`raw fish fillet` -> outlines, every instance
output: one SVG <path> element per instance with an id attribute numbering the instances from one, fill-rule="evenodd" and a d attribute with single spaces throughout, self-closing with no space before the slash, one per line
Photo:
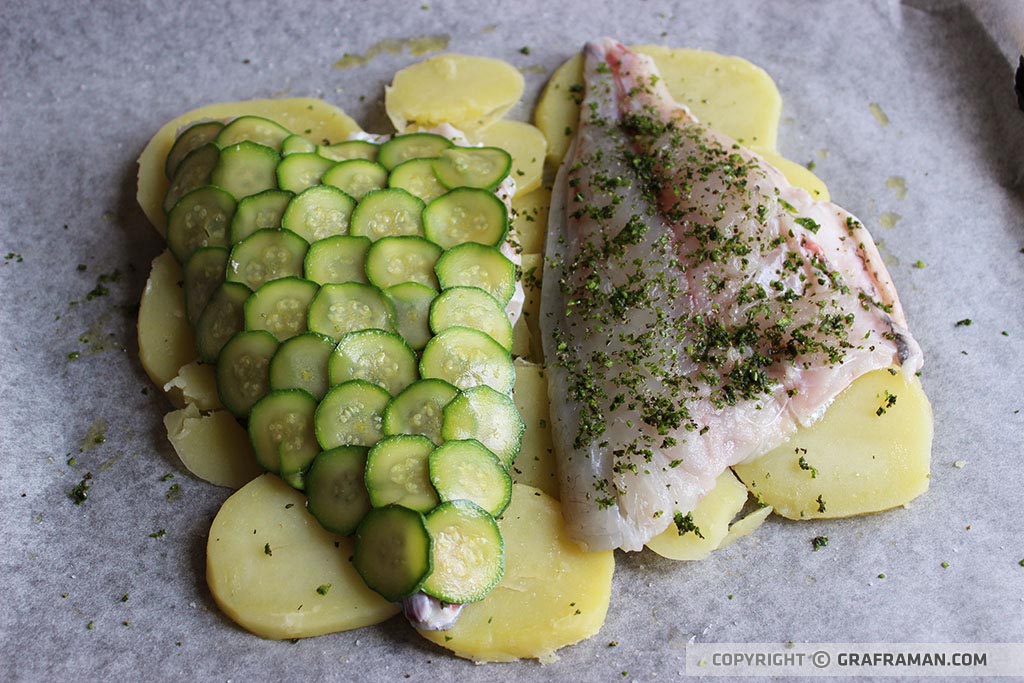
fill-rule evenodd
<path id="1" fill-rule="evenodd" d="M 920 348 L 910 333 L 892 281 L 867 230 L 851 214 L 830 202 L 816 201 L 753 152 L 698 122 L 686 107 L 674 102 L 651 60 L 607 38 L 585 46 L 585 90 L 578 132 L 556 178 L 549 222 L 542 300 L 545 356 L 550 366 L 549 390 L 564 516 L 571 535 L 585 548 L 638 550 L 675 520 L 682 521 L 726 468 L 777 447 L 800 426 L 814 423 L 843 389 L 868 371 L 896 366 L 914 374 L 923 363 Z"/>

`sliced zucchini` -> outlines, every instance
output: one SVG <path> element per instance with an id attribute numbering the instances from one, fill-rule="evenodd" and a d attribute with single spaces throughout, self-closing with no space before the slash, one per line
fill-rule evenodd
<path id="1" fill-rule="evenodd" d="M 230 254 L 226 276 L 227 281 L 244 283 L 254 291 L 267 282 L 276 279 L 288 277 L 302 277 L 304 259 L 308 246 L 304 239 L 289 230 L 281 229 L 263 229 L 256 231 L 234 246 Z"/>
<path id="2" fill-rule="evenodd" d="M 409 282 L 392 286 L 382 291 L 395 308 L 395 320 L 398 332 L 414 350 L 421 351 L 433 335 L 429 327 L 429 311 L 432 302 L 437 295 L 437 291 L 430 287 L 416 282 Z"/>
<path id="3" fill-rule="evenodd" d="M 192 191 L 182 197 L 169 212 L 167 226 L 167 245 L 180 263 L 185 264 L 198 248 L 210 246 L 229 246 L 229 226 L 236 209 L 236 202 L 230 194 L 217 187 L 207 186 Z"/>
<path id="4" fill-rule="evenodd" d="M 307 331 L 308 308 L 319 287 L 315 282 L 295 277 L 286 277 L 267 282 L 254 292 L 244 305 L 245 326 L 247 330 L 264 330 L 270 333 L 279 341 L 284 341 Z"/>
<path id="5" fill-rule="evenodd" d="M 315 459 L 306 475 L 305 486 L 308 510 L 325 529 L 340 535 L 351 535 L 371 508 L 370 502 L 364 481 L 367 453 L 366 447 L 343 446 L 320 453 Z"/>
<path id="6" fill-rule="evenodd" d="M 433 164 L 433 169 L 439 181 L 447 188 L 465 187 L 480 188 L 492 191 L 498 187 L 511 171 L 512 159 L 511 155 L 503 149 L 492 147 L 471 148 L 463 147 L 453 147 L 442 152 Z"/>
<path id="7" fill-rule="evenodd" d="M 247 418 L 253 405 L 270 391 L 269 374 L 269 364 L 278 347 L 278 340 L 265 331 L 244 331 L 234 335 L 225 345 L 218 357 L 216 371 L 218 393 L 222 404 L 236 416 L 243 419 Z"/>
<path id="8" fill-rule="evenodd" d="M 401 189 L 384 189 L 368 193 L 353 212 L 350 233 L 365 236 L 375 241 L 387 236 L 412 235 L 423 236 L 422 215 L 424 211 L 424 204 L 420 199 Z"/>
<path id="9" fill-rule="evenodd" d="M 421 377 L 443 379 L 459 389 L 466 389 L 484 385 L 504 394 L 511 393 L 515 380 L 514 366 L 509 352 L 497 342 L 481 331 L 465 327 L 449 327 L 429 341 L 423 351 L 420 366 Z"/>
<path id="10" fill-rule="evenodd" d="M 473 242 L 468 242 L 452 248 L 444 252 L 435 265 L 435 272 L 442 289 L 460 286 L 469 286 L 478 287 L 488 292 L 504 306 L 508 304 L 515 292 L 516 272 L 516 265 L 502 254 L 499 248 L 486 246 Z"/>
<path id="11" fill-rule="evenodd" d="M 296 389 L 272 391 L 258 401 L 252 408 L 249 415 L 248 431 L 258 463 L 267 470 L 284 475 L 293 475 L 306 469 L 320 451 L 314 432 L 314 414 L 317 408 L 317 401 L 307 392 Z"/>
<path id="12" fill-rule="evenodd" d="M 323 185 L 308 188 L 294 198 L 289 204 L 282 219 L 282 226 L 298 234 L 311 244 L 328 237 L 347 234 L 351 217 L 356 204 L 354 199 L 335 187 Z"/>
<path id="13" fill-rule="evenodd" d="M 196 346 L 201 360 L 207 363 L 215 362 L 222 348 L 235 334 L 244 330 L 244 304 L 252 292 L 245 284 L 233 282 L 224 282 L 215 290 L 197 322 L 195 329 Z"/>
<path id="14" fill-rule="evenodd" d="M 480 330 L 502 345 L 507 351 L 511 352 L 513 336 L 511 323 L 502 305 L 493 297 L 482 289 L 475 287 L 453 287 L 444 290 L 432 303 L 430 311 L 430 327 L 434 333 L 438 334 L 449 328 L 458 326 Z"/>
<path id="15" fill-rule="evenodd" d="M 395 504 L 425 513 L 439 504 L 439 498 L 431 483 L 429 476 L 428 459 L 434 448 L 433 442 L 424 436 L 414 435 L 397 435 L 382 439 L 369 452 L 366 467 L 365 482 L 372 507 L 383 507 L 390 504 Z"/>
<path id="16" fill-rule="evenodd" d="M 293 154 L 298 154 L 313 153 L 317 152 L 317 145 L 303 136 L 296 134 L 287 136 L 282 142 L 281 149 L 282 156 L 289 156 Z"/>
<path id="17" fill-rule="evenodd" d="M 289 191 L 271 189 L 242 199 L 238 203 L 230 229 L 230 242 L 235 245 L 259 229 L 282 228 L 282 216 L 293 196 Z"/>
<path id="18" fill-rule="evenodd" d="M 313 153 L 293 153 L 283 158 L 277 166 L 276 171 L 277 185 L 282 189 L 297 194 L 312 186 L 319 184 L 324 173 L 336 163 Z"/>
<path id="19" fill-rule="evenodd" d="M 445 381 L 436 379 L 424 379 L 411 384 L 388 404 L 383 414 L 382 432 L 389 436 L 400 434 L 417 434 L 427 437 L 435 444 L 442 444 L 441 429 L 444 409 L 459 393 L 457 389 Z"/>
<path id="20" fill-rule="evenodd" d="M 426 518 L 426 528 L 432 540 L 432 570 L 422 583 L 421 591 L 446 603 L 461 604 L 482 600 L 503 577 L 505 562 L 504 543 L 495 519 L 478 506 L 468 501 L 459 500 L 440 504 Z"/>
<path id="21" fill-rule="evenodd" d="M 274 149 L 252 142 L 244 141 L 221 149 L 219 159 L 210 176 L 210 182 L 226 190 L 237 200 L 271 189 L 277 189 L 276 168 L 280 157 Z"/>
<path id="22" fill-rule="evenodd" d="M 441 501 L 467 500 L 474 503 L 496 518 L 505 510 L 511 500 L 512 478 L 500 459 L 478 441 L 471 439 L 446 441 L 429 455 L 429 477 Z"/>
<path id="23" fill-rule="evenodd" d="M 225 126 L 216 137 L 216 144 L 223 149 L 247 141 L 270 148 L 276 153 L 281 151 L 283 141 L 291 135 L 290 131 L 273 121 L 259 116 L 241 116 Z"/>
<path id="24" fill-rule="evenodd" d="M 347 333 L 368 329 L 378 329 L 391 332 L 395 330 L 395 315 L 393 305 L 375 286 L 349 282 L 340 284 L 330 283 L 322 286 L 310 304 L 308 315 L 308 329 L 339 341 Z"/>
<path id="25" fill-rule="evenodd" d="M 322 400 L 329 387 L 328 374 L 328 361 L 335 347 L 334 340 L 316 333 L 308 332 L 292 337 L 281 344 L 270 363 L 269 370 L 270 386 L 272 390 L 287 389 L 302 389 L 308 392 L 318 400 Z"/>
<path id="26" fill-rule="evenodd" d="M 217 166 L 220 156 L 220 150 L 216 145 L 211 143 L 197 148 L 191 152 L 180 162 L 167 190 L 162 207 L 165 213 L 170 211 L 184 195 L 194 190 L 209 184 L 213 170 Z"/>
<path id="27" fill-rule="evenodd" d="M 305 277 L 319 284 L 355 282 L 360 283 L 367 283 L 365 267 L 367 253 L 372 242 L 367 237 L 348 235 L 337 235 L 313 242 L 310 246 L 305 259 Z"/>
<path id="28" fill-rule="evenodd" d="M 442 136 L 430 133 L 412 133 L 397 136 L 381 145 L 378 157 L 378 162 L 390 171 L 402 163 L 412 159 L 437 157 L 445 150 L 453 147 L 454 143 L 450 140 Z"/>
<path id="29" fill-rule="evenodd" d="M 445 441 L 471 439 L 477 440 L 498 457 L 506 468 L 510 468 L 519 452 L 525 427 L 513 401 L 508 395 L 497 392 L 485 386 L 461 391 L 445 408 L 442 422 L 441 435 Z"/>
<path id="30" fill-rule="evenodd" d="M 336 187 L 357 200 L 361 200 L 368 192 L 381 189 L 387 186 L 388 171 L 375 162 L 364 159 L 353 159 L 337 163 L 324 173 L 322 179 L 323 184 Z"/>
<path id="31" fill-rule="evenodd" d="M 403 189 L 416 196 L 425 202 L 429 202 L 447 192 L 447 188 L 440 182 L 434 172 L 434 158 L 425 158 L 421 159 L 412 159 L 396 166 L 390 173 L 388 179 L 388 187 Z"/>
<path id="32" fill-rule="evenodd" d="M 331 386 L 355 379 L 364 380 L 381 386 L 393 396 L 398 394 L 418 379 L 416 355 L 400 336 L 378 329 L 367 329 L 346 334 L 340 340 L 329 361 L 329 377 Z"/>
<path id="33" fill-rule="evenodd" d="M 437 289 L 438 283 L 434 270 L 435 265 L 443 250 L 432 242 L 420 237 L 410 236 L 387 236 L 374 242 L 367 253 L 366 262 L 366 274 L 371 283 L 382 289 L 406 282 L 416 282 Z"/>
<path id="34" fill-rule="evenodd" d="M 360 380 L 351 380 L 330 389 L 316 410 L 315 419 L 315 428 L 318 441 L 325 450 L 339 446 L 350 445 L 373 447 L 383 436 L 381 427 L 383 412 L 391 397 L 386 390 L 375 384 Z"/>
<path id="35" fill-rule="evenodd" d="M 491 246 L 499 246 L 508 234 L 508 213 L 505 204 L 490 191 L 474 188 L 457 188 L 434 200 L 424 209 L 422 217 L 424 236 L 446 249 L 470 242 Z"/>
<path id="36" fill-rule="evenodd" d="M 366 141 L 358 140 L 351 140 L 329 145 L 318 146 L 316 150 L 319 155 L 334 161 L 343 161 L 351 159 L 365 159 L 371 161 L 376 161 L 380 145 Z"/>
<path id="37" fill-rule="evenodd" d="M 165 164 L 165 175 L 169 180 L 173 179 L 180 164 L 190 153 L 206 144 L 213 143 L 219 133 L 224 126 L 223 122 L 215 121 L 206 121 L 193 124 L 179 134 L 169 152 Z"/>
<path id="38" fill-rule="evenodd" d="M 204 247 L 195 251 L 183 269 L 183 282 L 187 316 L 190 323 L 195 326 L 215 291 L 224 281 L 229 252 L 225 247 Z"/>
<path id="39" fill-rule="evenodd" d="M 396 601 L 417 591 L 425 578 L 431 571 L 431 538 L 426 529 L 426 524 L 422 513 L 398 505 L 371 509 L 356 529 L 353 557 L 353 565 L 368 586 L 389 601 Z"/>

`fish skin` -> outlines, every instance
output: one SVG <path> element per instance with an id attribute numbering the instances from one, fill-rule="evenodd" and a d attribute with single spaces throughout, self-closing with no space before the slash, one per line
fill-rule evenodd
<path id="1" fill-rule="evenodd" d="M 726 468 L 779 446 L 800 426 L 814 423 L 843 389 L 864 373 L 896 365 L 909 375 L 921 368 L 922 354 L 909 329 L 892 281 L 868 232 L 851 214 L 829 202 L 816 201 L 756 154 L 703 125 L 671 97 L 651 60 L 608 38 L 585 46 L 585 91 L 577 133 L 556 178 L 549 221 L 541 306 L 554 438 L 564 516 L 570 535 L 587 550 L 640 550 L 646 541 L 692 510 Z"/>

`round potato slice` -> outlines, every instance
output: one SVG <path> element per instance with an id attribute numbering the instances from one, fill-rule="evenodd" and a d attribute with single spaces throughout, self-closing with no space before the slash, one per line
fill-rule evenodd
<path id="1" fill-rule="evenodd" d="M 189 325 L 185 311 L 184 291 L 179 283 L 183 280 L 182 268 L 168 249 L 153 260 L 153 264 L 140 301 L 137 330 L 140 359 L 150 379 L 159 387 L 164 387 L 177 376 L 180 368 L 196 359 L 198 355 L 192 330 Z"/>
<path id="2" fill-rule="evenodd" d="M 348 560 L 352 553 L 352 540 L 325 531 L 306 509 L 304 496 L 271 473 L 254 480 L 225 501 L 212 524 L 207 545 L 207 582 L 219 607 L 240 626 L 261 637 L 272 639 L 301 638 L 358 628 L 386 620 L 398 612 L 398 607 L 367 588 Z"/>
<path id="3" fill-rule="evenodd" d="M 453 628 L 447 631 L 419 631 L 422 636 L 452 651 L 458 656 L 478 661 L 512 661 L 523 657 L 552 661 L 556 650 L 594 635 L 603 625 L 610 599 L 614 560 L 612 551 L 585 553 L 570 539 L 564 530 L 559 503 L 539 490 L 525 485 L 514 484 L 511 504 L 498 522 L 506 546 L 506 564 L 504 578 L 483 601 L 466 605 Z"/>
<path id="4" fill-rule="evenodd" d="M 726 470 L 716 481 L 715 487 L 708 491 L 689 515 L 696 529 L 680 534 L 678 525 L 671 522 L 666 530 L 649 541 L 646 546 L 661 556 L 675 560 L 697 560 L 704 559 L 720 546 L 728 532 L 730 523 L 746 502 L 748 493 L 746 488 L 730 470 Z"/>
<path id="5" fill-rule="evenodd" d="M 391 84 L 385 88 L 385 110 L 396 130 L 401 131 L 412 125 L 428 128 L 444 123 L 466 130 L 480 130 L 495 122 L 520 100 L 524 87 L 524 77 L 512 65 L 497 59 L 450 53 L 432 57 L 397 72 Z"/>
<path id="6" fill-rule="evenodd" d="M 262 473 L 263 469 L 257 464 L 248 435 L 232 414 L 224 410 L 218 410 L 204 416 L 195 404 L 189 404 L 183 409 L 168 413 L 164 418 L 168 439 L 185 467 L 194 475 L 215 485 L 238 489 Z"/>

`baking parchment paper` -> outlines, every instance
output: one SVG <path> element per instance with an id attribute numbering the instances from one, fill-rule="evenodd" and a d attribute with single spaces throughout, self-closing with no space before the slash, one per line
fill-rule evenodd
<path id="1" fill-rule="evenodd" d="M 682 677 L 687 642 L 1024 642 L 1024 505 L 1021 498 L 1024 319 L 1024 202 L 1020 188 L 1024 125 L 1011 86 L 1023 25 L 1015 3 L 726 1 L 672 2 L 290 2 L 65 2 L 30 0 L 0 4 L 0 516 L 0 679 L 25 681 L 76 676 L 86 680 L 674 680 Z M 382 88 L 396 70 L 418 59 L 407 47 L 344 70 L 333 65 L 346 54 L 365 54 L 381 41 L 427 35 L 447 38 L 449 50 L 500 57 L 524 69 L 528 92 L 513 115 L 526 119 L 548 74 L 587 39 L 609 34 L 627 42 L 704 48 L 744 56 L 772 73 L 785 99 L 779 148 L 795 162 L 813 162 L 837 201 L 870 226 L 897 283 L 912 328 L 925 350 L 924 384 L 934 406 L 936 430 L 931 490 L 906 508 L 857 519 L 795 523 L 772 519 L 750 537 L 698 563 L 673 563 L 648 552 L 619 556 L 607 625 L 591 640 L 564 650 L 556 663 L 473 666 L 422 640 L 399 618 L 375 627 L 292 643 L 263 641 L 234 626 L 214 605 L 203 580 L 206 530 L 228 491 L 193 479 L 177 462 L 161 423 L 169 405 L 138 363 L 133 315 L 151 260 L 164 247 L 135 204 L 135 158 L 163 122 L 205 103 L 273 96 L 318 96 L 340 105 L 370 130 L 384 130 Z M 68 494 L 88 471 L 93 474 L 87 502 L 75 506 Z M 893 176 L 905 178 L 905 198 L 886 185 Z M 813 553 L 810 539 L 828 535 L 829 547 Z M 179 483 L 181 497 L 166 499 L 170 484 Z M 872 102 L 887 115 L 887 126 L 872 112 Z"/>

